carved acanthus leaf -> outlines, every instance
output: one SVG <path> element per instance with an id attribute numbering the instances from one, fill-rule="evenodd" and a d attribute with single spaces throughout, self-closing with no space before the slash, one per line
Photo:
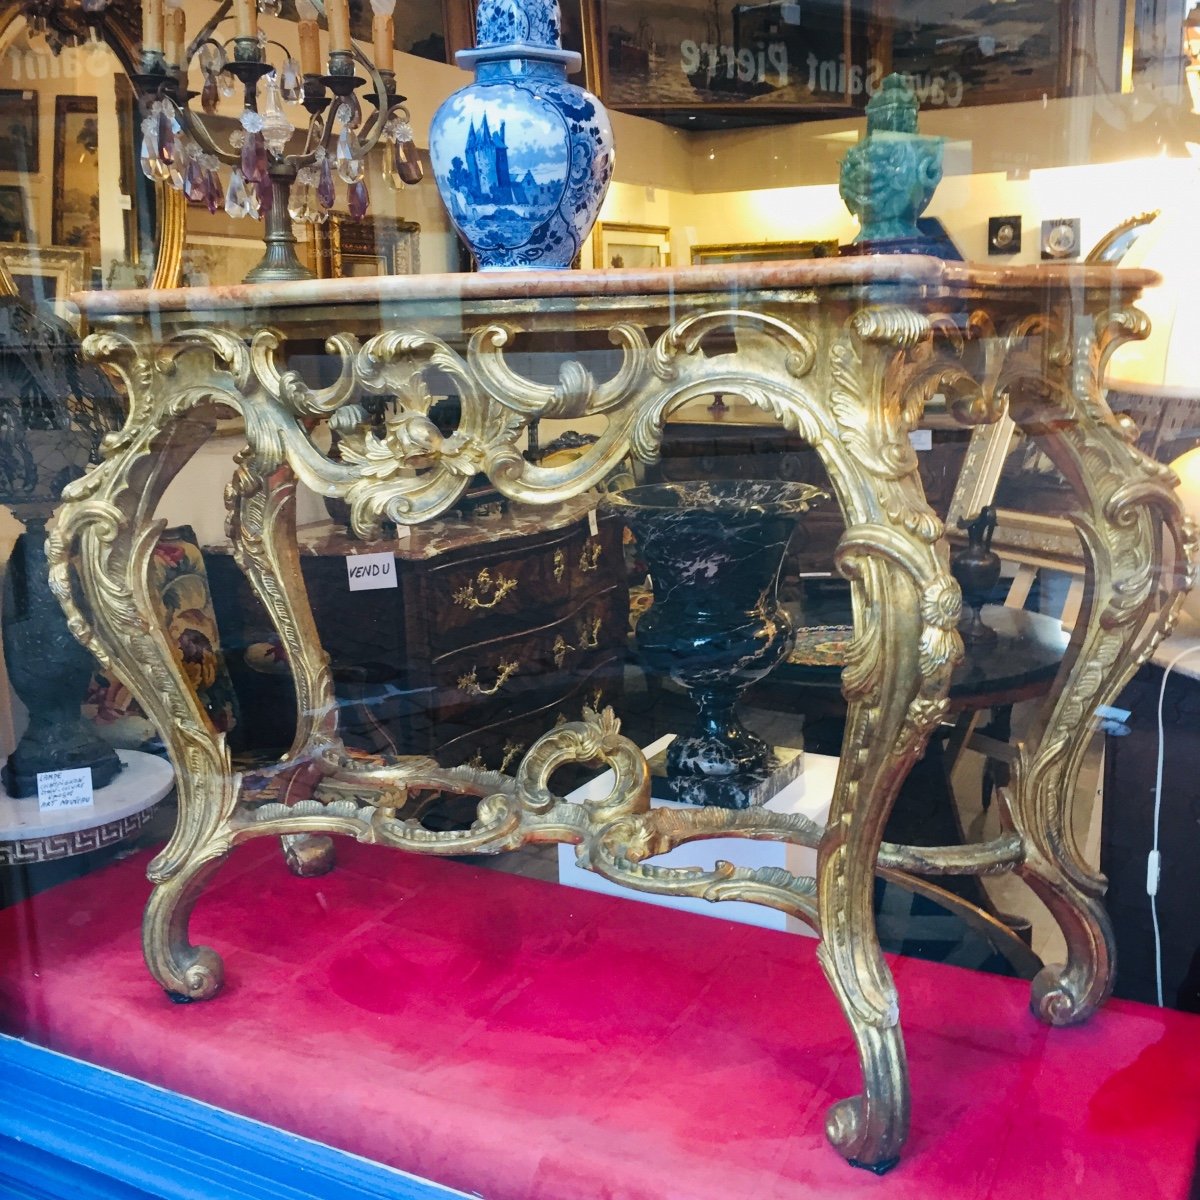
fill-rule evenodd
<path id="1" fill-rule="evenodd" d="M 243 339 L 227 330 L 216 328 L 193 328 L 179 331 L 160 347 L 156 356 L 156 365 L 161 372 L 168 373 L 178 370 L 180 357 L 189 353 L 206 351 L 211 354 L 214 364 L 229 373 L 233 389 L 243 393 L 248 392 L 253 376 L 253 368 L 250 352 Z"/>
<path id="2" fill-rule="evenodd" d="M 316 390 L 310 389 L 298 371 L 291 369 L 280 371 L 279 354 L 285 340 L 277 330 L 265 329 L 256 332 L 252 340 L 250 352 L 254 372 L 264 389 L 281 403 L 288 412 L 296 416 L 322 416 L 330 414 L 353 399 L 358 389 L 354 368 L 358 345 L 357 340 L 348 334 L 336 334 L 326 340 L 326 349 L 330 357 L 338 362 L 338 378 L 331 386 Z"/>

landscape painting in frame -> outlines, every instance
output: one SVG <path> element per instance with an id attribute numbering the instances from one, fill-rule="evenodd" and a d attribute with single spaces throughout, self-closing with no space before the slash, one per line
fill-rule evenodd
<path id="1" fill-rule="evenodd" d="M 440 63 L 448 60 L 446 37 L 446 3 L 454 4 L 457 0 L 405 0 L 394 7 L 393 18 L 395 37 L 395 49 Z M 370 46 L 373 41 L 373 12 L 370 0 L 348 0 L 352 36 Z M 294 0 L 283 0 L 279 15 L 285 20 L 298 21 Z"/>
<path id="2" fill-rule="evenodd" d="M 57 245 L 83 248 L 88 251 L 92 265 L 100 262 L 99 200 L 100 180 L 97 102 L 95 97 L 57 96 L 55 103 L 54 190 L 52 241 Z"/>
<path id="3" fill-rule="evenodd" d="M 912 5 L 894 3 L 891 17 L 879 22 L 883 45 L 890 46 L 890 68 L 910 76 L 923 107 L 971 105 L 1055 96 L 1060 91 L 1062 64 L 1066 56 L 1068 3 L 1064 0 L 924 0 Z"/>
<path id="4" fill-rule="evenodd" d="M 39 169 L 38 93 L 0 89 L 0 171 L 35 174 Z"/>
<path id="5" fill-rule="evenodd" d="M 872 0 L 808 0 L 750 4 L 727 0 L 597 0 L 601 96 L 613 108 L 656 115 L 683 124 L 708 109 L 721 108 L 745 124 L 757 113 L 765 120 L 861 110 L 889 71 L 908 75 L 923 109 L 949 108 L 1058 93 L 1065 41 L 1064 10 L 1069 0 L 919 0 L 915 3 L 877 3 Z"/>

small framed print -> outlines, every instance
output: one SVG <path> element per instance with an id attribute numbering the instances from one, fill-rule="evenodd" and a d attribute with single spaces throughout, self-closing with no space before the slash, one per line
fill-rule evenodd
<path id="1" fill-rule="evenodd" d="M 24 188 L 17 185 L 0 185 L 0 241 L 9 242 L 29 242 L 31 234 L 28 203 Z"/>
<path id="2" fill-rule="evenodd" d="M 692 264 L 720 264 L 740 262 L 757 262 L 834 257 L 838 256 L 838 243 L 836 239 L 819 241 L 740 243 L 729 243 L 691 246 L 690 251 Z"/>
<path id="3" fill-rule="evenodd" d="M 345 214 L 332 213 L 327 223 L 316 225 L 310 245 L 310 264 L 319 278 L 369 277 L 420 273 L 420 227 L 418 223 L 390 218 L 355 220 Z"/>
<path id="4" fill-rule="evenodd" d="M 91 263 L 98 264 L 100 259 L 99 203 L 100 181 L 98 103 L 96 97 L 59 95 L 55 98 L 54 197 L 52 217 L 52 240 L 55 245 L 82 248 L 88 252 Z"/>
<path id="5" fill-rule="evenodd" d="M 1043 221 L 1041 227 L 1041 259 L 1046 260 L 1062 260 L 1078 257 L 1080 250 L 1080 218 L 1072 218 Z"/>
<path id="6" fill-rule="evenodd" d="M 998 216 L 989 218 L 988 227 L 988 255 L 1005 255 L 1018 253 L 1021 248 L 1022 224 L 1020 215 Z"/>
<path id="7" fill-rule="evenodd" d="M 36 175 L 39 170 L 38 92 L 25 90 L 0 89 L 0 171 L 17 172 Z"/>
<path id="8" fill-rule="evenodd" d="M 670 266 L 670 230 L 666 227 L 639 224 L 597 223 L 593 233 L 593 254 L 596 267 L 637 269 Z"/>
<path id="9" fill-rule="evenodd" d="M 68 305 L 69 295 L 82 289 L 87 278 L 87 259 L 85 250 L 75 248 L 49 247 L 25 244 L 0 243 L 0 257 L 5 261 L 17 287 L 18 293 L 28 306 L 35 307 L 44 304 L 51 306 L 58 316 L 77 324 L 77 312 Z"/>

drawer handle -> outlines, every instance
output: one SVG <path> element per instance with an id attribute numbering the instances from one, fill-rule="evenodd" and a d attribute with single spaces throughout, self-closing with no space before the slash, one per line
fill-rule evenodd
<path id="1" fill-rule="evenodd" d="M 566 568 L 566 556 L 562 547 L 555 550 L 553 558 L 553 572 L 556 582 L 561 582 L 565 574 Z"/>
<path id="2" fill-rule="evenodd" d="M 459 689 L 469 695 L 491 696 L 496 694 L 505 683 L 517 672 L 519 664 L 515 661 L 503 661 L 498 664 L 495 683 L 489 688 L 482 686 L 478 681 L 476 667 L 472 667 L 469 673 L 459 677 L 457 684 Z"/>
<path id="3" fill-rule="evenodd" d="M 488 568 L 482 568 L 473 582 L 461 588 L 453 594 L 453 599 L 456 604 L 469 610 L 486 610 L 494 608 L 509 594 L 517 588 L 518 582 L 515 578 L 509 578 L 502 575 L 493 578 Z M 485 600 L 481 597 L 490 590 L 491 594 L 490 600 Z"/>
<path id="4" fill-rule="evenodd" d="M 589 626 L 586 620 L 579 626 L 579 635 L 582 648 L 587 649 L 594 649 L 598 646 L 602 621 L 602 617 L 594 617 Z"/>
<path id="5" fill-rule="evenodd" d="M 602 547 L 599 542 L 589 540 L 584 548 L 579 561 L 579 570 L 586 573 L 596 570 L 602 553 Z"/>
<path id="6" fill-rule="evenodd" d="M 567 642 L 560 632 L 556 637 L 553 647 L 553 657 L 556 668 L 562 669 L 567 653 L 577 648 Z"/>

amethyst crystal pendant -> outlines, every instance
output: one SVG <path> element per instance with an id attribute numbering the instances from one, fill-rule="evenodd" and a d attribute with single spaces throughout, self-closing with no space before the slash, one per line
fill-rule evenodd
<path id="1" fill-rule="evenodd" d="M 742 727 L 733 710 L 740 693 L 750 684 L 764 678 L 789 651 L 793 635 L 791 620 L 776 598 L 777 581 L 787 545 L 800 517 L 827 494 L 809 485 L 782 482 L 718 481 L 639 486 L 608 496 L 601 504 L 623 520 L 637 539 L 653 581 L 654 605 L 638 622 L 636 639 L 639 655 L 648 671 L 669 675 L 687 690 L 699 709 L 695 728 L 674 738 L 667 755 L 668 786 L 677 801 L 733 808 L 748 808 L 772 765 L 768 746 Z"/>
<path id="2" fill-rule="evenodd" d="M 561 49 L 558 0 L 481 0 L 477 14 L 477 49 L 456 54 L 459 66 L 475 68 L 476 81 L 445 100 L 431 123 L 430 146 L 435 180 L 453 223 L 472 250 L 481 270 L 512 268 L 563 268 L 570 267 L 595 221 L 610 182 L 614 157 L 611 127 L 606 112 L 594 95 L 567 81 L 568 70 L 578 69 L 579 55 Z"/>

